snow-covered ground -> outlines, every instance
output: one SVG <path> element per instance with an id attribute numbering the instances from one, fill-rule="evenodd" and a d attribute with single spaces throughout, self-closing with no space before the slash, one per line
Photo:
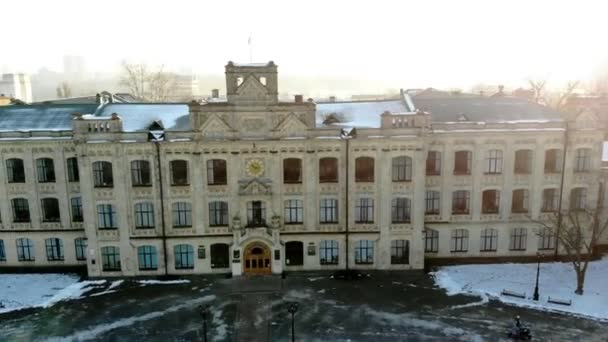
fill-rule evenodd
<path id="1" fill-rule="evenodd" d="M 580 296 L 574 293 L 576 286 L 576 277 L 572 265 L 568 263 L 541 263 L 540 270 L 539 290 L 540 298 L 538 302 L 532 300 L 535 283 L 537 264 L 496 264 L 451 266 L 443 267 L 433 274 L 436 284 L 447 291 L 448 295 L 461 294 L 479 295 L 483 299 L 475 304 L 483 304 L 490 298 L 494 298 L 506 303 L 544 310 L 567 312 L 608 321 L 608 256 L 600 260 L 591 262 L 588 269 L 584 289 L 584 295 Z M 521 299 L 514 297 L 501 295 L 502 290 L 507 290 L 519 293 L 525 293 L 526 299 Z M 572 300 L 571 306 L 548 303 L 548 298 L 562 300 Z"/>
<path id="2" fill-rule="evenodd" d="M 104 284 L 106 280 L 78 282 L 79 278 L 75 275 L 59 274 L 0 274 L 0 313 L 34 307 L 48 307 L 60 301 L 68 299 L 77 298 L 90 289 L 88 286 Z"/>

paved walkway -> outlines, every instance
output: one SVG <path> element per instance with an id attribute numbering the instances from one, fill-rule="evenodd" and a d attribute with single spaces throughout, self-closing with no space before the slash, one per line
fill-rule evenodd
<path id="1" fill-rule="evenodd" d="M 272 315 L 272 295 L 281 292 L 282 285 L 281 278 L 277 276 L 255 276 L 253 277 L 242 277 L 233 279 L 232 287 L 233 297 L 237 303 L 236 330 L 236 341 L 243 342 L 258 341 L 263 342 L 270 341 L 270 322 Z"/>

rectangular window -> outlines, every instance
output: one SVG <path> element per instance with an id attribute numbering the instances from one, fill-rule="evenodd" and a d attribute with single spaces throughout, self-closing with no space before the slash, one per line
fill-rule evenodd
<path id="1" fill-rule="evenodd" d="M 374 260 L 374 242 L 370 240 L 358 240 L 355 245 L 355 264 L 373 264 Z"/>
<path id="2" fill-rule="evenodd" d="M 454 175 L 471 175 L 471 167 L 472 153 L 469 151 L 456 151 L 455 154 Z"/>
<path id="3" fill-rule="evenodd" d="M 227 184 L 227 170 L 226 161 L 221 159 L 207 160 L 207 179 L 208 185 L 223 185 Z"/>
<path id="4" fill-rule="evenodd" d="M 514 173 L 519 174 L 531 174 L 532 154 L 532 150 L 519 150 L 515 152 L 515 160 Z"/>
<path id="5" fill-rule="evenodd" d="M 338 182 L 338 159 L 336 158 L 327 157 L 319 159 L 319 179 L 320 183 L 327 183 Z"/>
<path id="6" fill-rule="evenodd" d="M 188 162 L 184 160 L 174 160 L 170 162 L 171 176 L 171 184 L 175 186 L 183 186 L 188 185 Z"/>
<path id="7" fill-rule="evenodd" d="M 25 183 L 25 176 L 23 160 L 19 159 L 6 159 L 7 175 L 7 179 L 8 183 Z"/>
<path id="8" fill-rule="evenodd" d="M 211 268 L 227 268 L 230 266 L 229 245 L 227 244 L 219 243 L 217 244 L 213 244 L 210 246 L 211 260 Z"/>
<path id="9" fill-rule="evenodd" d="M 562 150 L 556 149 L 550 149 L 545 152 L 545 156 L 544 171 L 546 173 L 560 173 L 562 168 L 563 154 Z"/>
<path id="10" fill-rule="evenodd" d="M 98 228 L 101 229 L 117 229 L 117 214 L 115 208 L 112 204 L 97 204 Z"/>
<path id="11" fill-rule="evenodd" d="M 451 252 L 468 252 L 468 238 L 469 240 L 468 230 L 464 229 L 456 229 L 452 231 L 451 240 Z"/>
<path id="12" fill-rule="evenodd" d="M 470 195 L 469 191 L 463 190 L 453 191 L 452 214 L 469 214 L 469 207 Z"/>
<path id="13" fill-rule="evenodd" d="M 512 213 L 527 213 L 529 209 L 529 199 L 528 190 L 524 189 L 513 190 L 512 207 Z"/>
<path id="14" fill-rule="evenodd" d="M 155 228 L 154 211 L 153 203 L 148 202 L 139 203 L 135 204 L 135 218 L 136 228 L 140 229 Z"/>
<path id="15" fill-rule="evenodd" d="M 374 158 L 368 157 L 360 157 L 355 159 L 355 182 L 374 182 L 374 166 L 375 168 Z"/>
<path id="16" fill-rule="evenodd" d="M 11 200 L 13 209 L 13 221 L 17 223 L 21 223 L 30 222 L 30 217 L 29 204 L 27 199 L 21 198 L 16 198 Z"/>
<path id="17" fill-rule="evenodd" d="M 209 203 L 209 217 L 210 223 L 209 221 L 210 226 L 229 226 L 228 215 L 228 202 L 214 201 Z"/>
<path id="18" fill-rule="evenodd" d="M 331 240 L 322 240 L 320 243 L 319 255 L 320 257 L 320 265 L 337 265 L 339 261 L 339 246 L 337 241 Z"/>
<path id="19" fill-rule="evenodd" d="M 253 227 L 262 227 L 266 225 L 266 213 L 265 202 L 261 201 L 251 201 L 247 203 L 247 212 L 248 226 Z"/>
<path id="20" fill-rule="evenodd" d="M 324 224 L 325 223 L 338 223 L 339 218 L 338 217 L 338 200 L 334 199 L 320 199 L 320 223 Z"/>
<path id="21" fill-rule="evenodd" d="M 190 245 L 177 245 L 174 247 L 175 261 L 175 269 L 194 269 L 194 248 Z"/>
<path id="22" fill-rule="evenodd" d="M 16 240 L 17 254 L 19 261 L 35 261 L 35 257 L 34 246 L 32 240 L 25 238 L 20 238 Z"/>
<path id="23" fill-rule="evenodd" d="M 68 158 L 66 161 L 67 165 L 68 181 L 71 182 L 79 182 L 79 174 L 78 163 L 77 158 L 73 157 L 72 158 Z"/>
<path id="24" fill-rule="evenodd" d="M 545 227 L 539 232 L 538 247 L 539 250 L 554 250 L 555 248 L 556 237 L 552 229 L 551 228 L 547 228 Z"/>
<path id="25" fill-rule="evenodd" d="M 437 253 L 438 251 L 439 233 L 437 230 L 429 229 L 425 229 L 424 233 L 425 241 L 425 252 L 428 253 Z"/>
<path id="26" fill-rule="evenodd" d="M 288 158 L 283 160 L 283 180 L 285 184 L 297 184 L 302 183 L 302 163 L 301 159 L 293 158 Z"/>
<path id="27" fill-rule="evenodd" d="M 138 260 L 139 270 L 155 270 L 158 268 L 157 255 L 156 247 L 147 245 L 148 246 L 142 246 L 138 247 Z"/>
<path id="28" fill-rule="evenodd" d="M 285 224 L 303 224 L 303 200 L 286 200 L 285 203 Z"/>
<path id="29" fill-rule="evenodd" d="M 55 198 L 45 198 L 41 200 L 42 216 L 42 222 L 59 222 L 60 220 L 59 201 Z"/>
<path id="30" fill-rule="evenodd" d="M 132 186 L 151 186 L 151 178 L 150 163 L 145 160 L 135 160 L 131 162 L 131 170 Z"/>
<path id="31" fill-rule="evenodd" d="M 361 198 L 356 201 L 355 210 L 355 223 L 374 223 L 374 200 L 371 198 Z"/>
<path id="32" fill-rule="evenodd" d="M 499 190 L 485 190 L 482 194 L 482 213 L 487 214 L 496 214 L 499 212 L 500 194 Z"/>
<path id="33" fill-rule="evenodd" d="M 392 182 L 404 182 L 408 181 L 408 182 L 412 180 L 412 159 L 409 157 L 396 157 L 392 159 Z"/>
<path id="34" fill-rule="evenodd" d="M 119 248 L 112 246 L 107 247 L 101 247 L 102 267 L 102 271 L 121 271 L 121 266 Z"/>
<path id="35" fill-rule="evenodd" d="M 496 251 L 497 249 L 497 245 L 498 231 L 495 229 L 490 228 L 486 228 L 481 231 L 480 247 L 480 251 L 485 252 L 492 251 Z"/>
<path id="36" fill-rule="evenodd" d="M 75 249 L 76 259 L 79 260 L 86 260 L 86 256 L 87 240 L 86 238 L 78 238 L 74 240 L 75 244 Z"/>
<path id="37" fill-rule="evenodd" d="M 51 182 L 55 182 L 55 175 L 53 159 L 47 158 L 41 158 L 36 160 L 38 178 L 38 182 L 42 183 Z"/>
<path id="38" fill-rule="evenodd" d="M 514 228 L 511 230 L 511 234 L 510 245 L 509 249 L 513 251 L 522 251 L 526 250 L 527 242 L 527 229 L 525 228 Z"/>
<path id="39" fill-rule="evenodd" d="M 186 202 L 177 202 L 172 204 L 173 218 L 173 227 L 179 228 L 186 227 L 192 227 L 191 204 Z"/>
<path id="40" fill-rule="evenodd" d="M 391 264 L 409 264 L 409 240 L 391 240 Z"/>
<path id="41" fill-rule="evenodd" d="M 83 222 L 83 217 L 82 202 L 80 197 L 75 197 L 70 200 L 71 204 L 72 222 Z"/>
<path id="42" fill-rule="evenodd" d="M 585 188 L 575 188 L 571 190 L 570 203 L 570 210 L 585 210 L 587 206 L 587 189 Z"/>
<path id="43" fill-rule="evenodd" d="M 543 204 L 542 211 L 545 212 L 554 212 L 558 210 L 559 198 L 559 193 L 558 189 L 553 188 L 551 189 L 544 189 L 543 192 Z"/>
<path id="44" fill-rule="evenodd" d="M 500 174 L 502 171 L 502 164 L 503 158 L 501 150 L 488 150 L 486 156 L 485 167 L 484 172 L 488 174 Z"/>
<path id="45" fill-rule="evenodd" d="M 426 175 L 440 175 L 441 173 L 441 153 L 437 151 L 429 151 L 427 155 L 426 166 Z"/>
<path id="46" fill-rule="evenodd" d="M 4 242 L 3 240 L 0 240 L 0 261 L 6 261 L 6 254 Z"/>
<path id="47" fill-rule="evenodd" d="M 110 162 L 102 161 L 93 162 L 93 167 L 94 187 L 113 187 L 113 176 L 112 165 Z"/>
<path id="48" fill-rule="evenodd" d="M 440 213 L 440 192 L 436 191 L 426 191 L 425 198 L 425 215 L 439 215 Z"/>
<path id="49" fill-rule="evenodd" d="M 591 149 L 587 148 L 580 148 L 576 150 L 575 161 L 575 172 L 589 172 L 591 168 Z"/>
<path id="50" fill-rule="evenodd" d="M 63 243 L 61 239 L 55 238 L 50 238 L 45 240 L 46 252 L 48 261 L 60 261 L 64 260 Z"/>
<path id="51" fill-rule="evenodd" d="M 392 200 L 392 204 L 391 217 L 392 223 L 406 223 L 410 222 L 411 203 L 408 198 L 396 198 Z"/>

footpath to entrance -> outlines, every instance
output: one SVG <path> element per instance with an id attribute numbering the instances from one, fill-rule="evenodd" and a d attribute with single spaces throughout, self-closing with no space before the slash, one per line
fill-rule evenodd
<path id="1" fill-rule="evenodd" d="M 233 278 L 232 287 L 232 295 L 237 302 L 236 327 L 236 341 L 259 341 L 264 342 L 270 340 L 270 320 L 272 316 L 271 308 L 273 299 L 280 296 L 282 289 L 282 281 L 280 276 L 244 276 L 246 277 Z"/>

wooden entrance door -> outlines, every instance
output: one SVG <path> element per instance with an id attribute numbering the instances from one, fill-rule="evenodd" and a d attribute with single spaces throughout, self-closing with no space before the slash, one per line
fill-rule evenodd
<path id="1" fill-rule="evenodd" d="M 264 274 L 271 274 L 271 252 L 269 247 L 261 243 L 255 243 L 248 246 L 245 251 L 244 258 L 244 273 L 249 275 Z"/>

